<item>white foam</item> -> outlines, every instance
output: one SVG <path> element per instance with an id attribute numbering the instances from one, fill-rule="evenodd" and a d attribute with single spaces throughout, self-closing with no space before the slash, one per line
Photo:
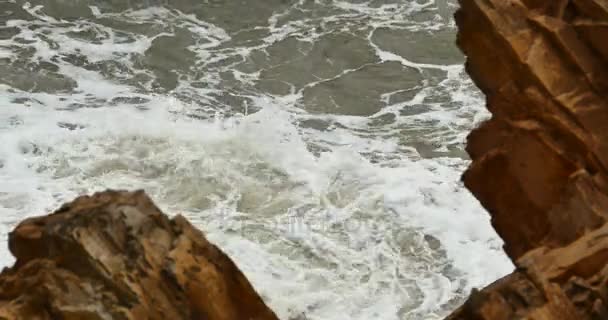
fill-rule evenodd
<path id="1" fill-rule="evenodd" d="M 162 110 L 167 101 L 159 100 L 152 111 L 144 113 L 125 107 L 109 112 L 97 109 L 49 114 L 43 107 L 32 107 L 20 114 L 24 123 L 3 135 L 2 154 L 9 156 L 2 172 L 3 187 L 25 198 L 17 205 L 6 200 L 2 204 L 16 216 L 45 212 L 77 194 L 108 188 L 146 188 L 169 212 L 184 211 L 201 219 L 193 208 L 211 210 L 199 224 L 211 238 L 232 254 L 255 284 L 283 316 L 301 312 L 320 318 L 346 314 L 352 319 L 366 319 L 386 307 L 395 308 L 408 292 L 399 286 L 394 270 L 407 274 L 425 265 L 392 246 L 393 238 L 390 234 L 396 230 L 418 230 L 436 236 L 447 250 L 448 257 L 466 280 L 464 288 L 442 275 L 440 265 L 420 273 L 415 279 L 425 299 L 411 313 L 433 311 L 460 291 L 484 284 L 507 271 L 510 266 L 500 251 L 500 243 L 487 225 L 487 217 L 472 198 L 457 181 L 464 162 L 451 159 L 400 162 L 398 167 L 388 168 L 370 164 L 356 152 L 357 146 L 354 142 L 317 158 L 310 154 L 288 114 L 271 106 L 236 123 L 204 123 L 170 115 Z M 276 245 L 249 242 L 263 236 L 254 234 L 246 241 L 241 234 L 225 234 L 225 228 L 236 221 L 213 220 L 223 210 L 238 211 L 238 202 L 248 197 L 257 197 L 250 210 L 263 212 L 274 206 L 280 206 L 270 218 L 251 217 L 235 229 L 259 222 L 265 231 L 274 233 L 273 242 L 291 241 L 318 254 L 319 259 L 333 261 L 338 270 L 322 267 L 312 268 L 305 259 L 286 260 L 273 249 Z M 363 225 L 337 237 L 325 234 L 326 229 L 308 230 L 313 223 L 325 215 L 334 223 L 350 222 L 357 211 L 369 216 L 378 224 L 373 228 Z M 269 223 L 288 216 L 288 209 L 309 204 L 324 212 L 319 217 L 309 210 L 298 230 L 288 223 L 278 223 L 275 229 Z M 366 275 L 348 265 L 356 262 L 366 267 L 375 281 L 360 283 L 352 278 Z M 82 124 L 86 129 L 70 131 L 57 127 L 57 121 Z M 260 165 L 270 167 L 274 175 L 266 178 L 252 176 Z M 43 155 L 24 154 L 19 150 L 33 143 Z M 213 188 L 230 192 L 216 195 Z M 275 192 L 288 190 L 287 198 Z M 349 241 L 339 240 L 343 236 L 353 237 Z M 391 284 L 386 288 L 376 287 L 382 283 Z M 278 274 L 278 279 L 269 279 L 271 274 Z M 380 266 L 375 259 L 384 259 Z M 205 201 L 217 203 L 205 206 Z"/>

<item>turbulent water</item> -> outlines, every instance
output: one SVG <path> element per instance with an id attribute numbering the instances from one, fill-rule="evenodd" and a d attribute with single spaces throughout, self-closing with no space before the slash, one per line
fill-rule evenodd
<path id="1" fill-rule="evenodd" d="M 438 319 L 461 302 L 473 287 L 483 286 L 513 268 L 500 250 L 501 245 L 479 203 L 464 189 L 458 178 L 468 162 L 463 148 L 464 136 L 486 116 L 481 97 L 463 71 L 463 58 L 454 45 L 455 27 L 452 16 L 457 4 L 451 0 L 247 0 L 145 0 L 43 0 L 29 1 L 0 0 L 0 230 L 3 240 L 15 223 L 27 216 L 43 214 L 78 195 L 108 188 L 145 189 L 166 212 L 184 214 L 235 260 L 281 319 Z M 0 254 L 5 265 L 12 261 L 3 241 Z"/>

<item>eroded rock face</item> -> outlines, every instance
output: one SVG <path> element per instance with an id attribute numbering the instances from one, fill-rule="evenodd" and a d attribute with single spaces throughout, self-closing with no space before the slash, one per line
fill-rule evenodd
<path id="1" fill-rule="evenodd" d="M 14 266 L 0 273 L 0 319 L 36 320 L 41 319 L 88 319 L 111 320 L 159 319 L 268 320 L 278 319 L 257 294 L 251 285 L 231 259 L 205 238 L 203 234 L 181 216 L 170 219 L 161 212 L 143 192 L 122 192 L 108 191 L 90 196 L 81 197 L 50 215 L 25 220 L 9 235 L 9 246 L 17 260 Z"/>
<path id="2" fill-rule="evenodd" d="M 468 151 L 474 161 L 463 177 L 465 183 L 491 215 L 494 227 L 505 242 L 505 250 L 518 268 L 514 273 L 471 295 L 469 301 L 449 318 L 489 320 L 518 319 L 608 319 L 608 70 L 608 0 L 460 0 L 461 7 L 456 16 L 459 29 L 458 44 L 468 57 L 466 69 L 487 97 L 487 106 L 493 117 L 469 135 Z"/>

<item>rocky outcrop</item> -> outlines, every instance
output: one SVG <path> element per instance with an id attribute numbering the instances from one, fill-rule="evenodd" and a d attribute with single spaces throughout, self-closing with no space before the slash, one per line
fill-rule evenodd
<path id="1" fill-rule="evenodd" d="M 119 192 L 109 191 L 79 198 L 47 216 L 28 219 L 19 224 L 9 237 L 9 246 L 16 259 L 15 265 L 0 274 L 0 319 L 23 320 L 64 319 L 133 320 L 137 319 L 160 320 L 204 320 L 276 320 L 276 316 L 264 303 L 231 259 L 210 242 L 181 215 L 169 220 L 143 192 Z"/>
<path id="2" fill-rule="evenodd" d="M 493 225 L 505 242 L 505 250 L 516 266 L 515 272 L 480 291 L 474 292 L 464 306 L 455 312 L 449 319 L 503 320 L 510 319 L 608 319 L 608 32 L 608 0 L 460 0 L 461 7 L 456 15 L 459 31 L 458 44 L 467 56 L 467 71 L 485 94 L 492 118 L 470 134 L 467 149 L 473 161 L 462 179 L 491 215 Z"/>

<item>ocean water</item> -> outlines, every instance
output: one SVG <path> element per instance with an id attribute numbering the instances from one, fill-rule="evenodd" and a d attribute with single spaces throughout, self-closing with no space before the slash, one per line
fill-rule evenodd
<path id="1" fill-rule="evenodd" d="M 265 300 L 283 320 L 380 319 L 439 319 L 464 300 L 472 288 L 483 286 L 512 270 L 485 212 L 458 179 L 469 161 L 463 149 L 465 135 L 487 116 L 481 96 L 463 70 L 463 57 L 455 46 L 454 0 L 121 0 L 0 0 L 0 260 L 3 266 L 13 263 L 6 246 L 7 233 L 24 217 L 48 213 L 78 195 L 108 189 L 145 189 L 166 213 L 185 215 L 235 260 Z"/>

